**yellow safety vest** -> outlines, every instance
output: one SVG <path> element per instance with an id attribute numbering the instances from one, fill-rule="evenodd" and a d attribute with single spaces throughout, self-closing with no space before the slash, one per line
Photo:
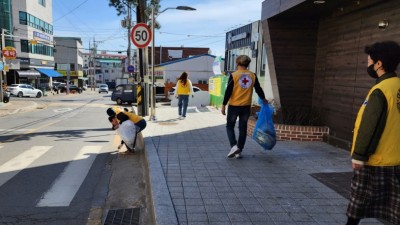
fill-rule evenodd
<path id="1" fill-rule="evenodd" d="M 252 72 L 248 70 L 238 70 L 234 72 L 233 71 L 232 75 L 234 86 L 231 96 L 229 100 L 229 105 L 236 106 L 247 106 L 251 105 L 252 99 L 253 89 L 256 77 L 256 75 Z"/>
<path id="2" fill-rule="evenodd" d="M 182 80 L 178 80 L 177 85 L 178 86 L 177 90 L 177 94 L 180 95 L 189 95 L 190 93 L 190 82 L 188 79 L 185 85 L 180 81 Z"/>
<path id="3" fill-rule="evenodd" d="M 130 121 L 133 121 L 131 122 L 136 123 L 143 119 L 143 117 L 137 115 L 131 112 L 127 112 L 123 110 L 122 110 L 118 107 L 113 107 L 113 109 L 115 112 L 117 114 L 121 112 L 128 116 Z"/>
<path id="4" fill-rule="evenodd" d="M 388 105 L 387 114 L 387 118 L 384 130 L 377 146 L 375 153 L 370 156 L 367 165 L 376 166 L 393 166 L 400 165 L 400 78 L 396 77 L 392 77 L 384 80 L 372 87 L 359 111 L 355 122 L 353 142 L 351 154 L 353 154 L 355 146 L 355 142 L 357 137 L 363 113 L 365 109 L 366 105 L 365 103 L 368 102 L 369 97 L 374 90 L 379 89 L 381 90 L 386 98 Z"/>

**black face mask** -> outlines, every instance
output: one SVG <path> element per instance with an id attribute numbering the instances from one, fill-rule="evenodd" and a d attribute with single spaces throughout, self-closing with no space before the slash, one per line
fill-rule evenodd
<path id="1" fill-rule="evenodd" d="M 378 77 L 378 74 L 377 73 L 374 69 L 374 65 L 376 64 L 373 64 L 369 66 L 368 65 L 367 72 L 369 75 L 370 76 L 375 79 L 379 78 Z"/>

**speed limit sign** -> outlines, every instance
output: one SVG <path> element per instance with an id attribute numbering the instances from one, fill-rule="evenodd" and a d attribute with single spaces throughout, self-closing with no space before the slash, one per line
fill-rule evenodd
<path id="1" fill-rule="evenodd" d="M 131 39 L 134 45 L 138 48 L 143 48 L 149 45 L 150 42 L 152 38 L 152 34 L 150 28 L 144 23 L 137 23 L 133 28 L 131 32 Z"/>

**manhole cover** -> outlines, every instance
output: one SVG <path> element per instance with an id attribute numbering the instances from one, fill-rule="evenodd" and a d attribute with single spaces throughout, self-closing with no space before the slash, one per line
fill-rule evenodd
<path id="1" fill-rule="evenodd" d="M 140 213 L 140 208 L 127 208 L 125 209 L 109 210 L 107 216 L 105 220 L 104 225 L 139 225 Z"/>

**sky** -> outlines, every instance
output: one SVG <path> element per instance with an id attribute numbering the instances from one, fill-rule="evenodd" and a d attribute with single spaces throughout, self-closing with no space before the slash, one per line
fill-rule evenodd
<path id="1" fill-rule="evenodd" d="M 227 32 L 261 19 L 262 0 L 160 0 L 160 11 L 169 7 L 185 6 L 189 6 L 196 9 L 196 11 L 186 11 L 170 9 L 158 15 L 156 19 L 161 25 L 161 29 L 155 31 L 155 46 L 176 47 L 193 47 L 210 48 L 212 55 L 223 56 L 225 47 L 225 36 Z M 111 54 L 117 54 L 118 51 L 126 51 L 128 44 L 128 33 L 127 29 L 121 27 L 121 21 L 126 15 L 117 16 L 117 12 L 115 8 L 108 6 L 109 0 L 53 0 L 53 22 L 54 36 L 61 37 L 81 37 L 83 44 L 83 52 L 88 52 L 89 46 L 89 40 L 92 46 L 94 40 L 97 42 L 98 50 L 104 50 Z M 136 13 L 133 11 L 132 19 L 136 21 Z M 133 44 L 131 48 L 136 48 Z"/>

